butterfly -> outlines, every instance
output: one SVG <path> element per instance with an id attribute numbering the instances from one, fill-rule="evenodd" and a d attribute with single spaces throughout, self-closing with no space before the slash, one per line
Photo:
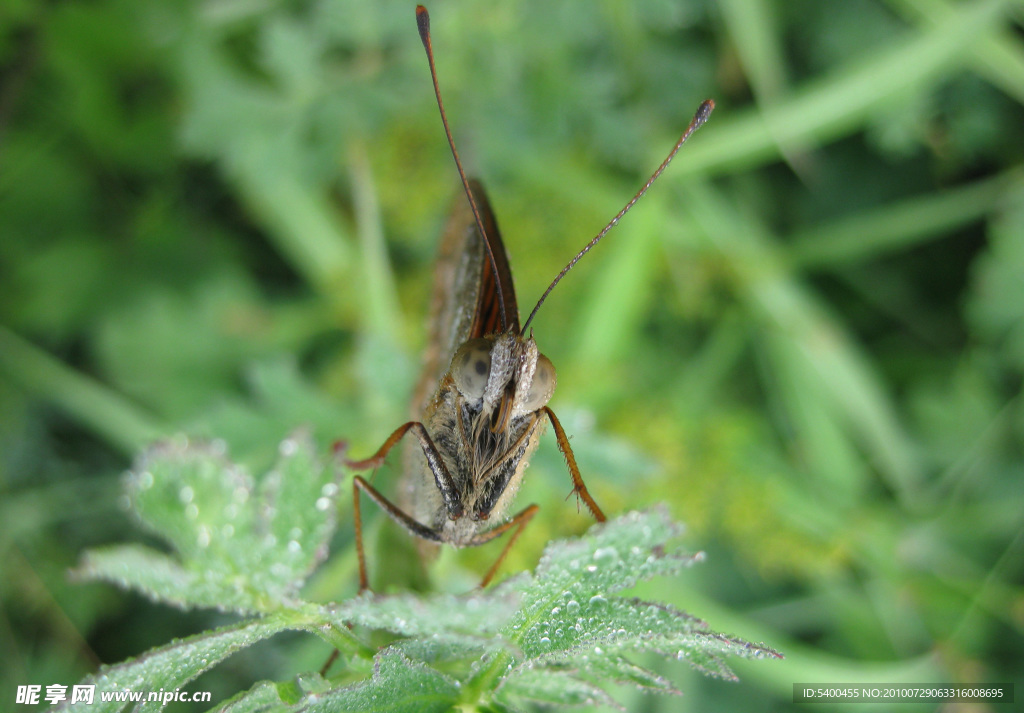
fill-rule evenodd
<path id="1" fill-rule="evenodd" d="M 408 484 L 405 509 L 396 505 L 360 475 L 353 479 L 354 515 L 361 592 L 369 588 L 362 534 L 360 499 L 364 493 L 408 533 L 426 542 L 461 547 L 480 546 L 512 530 L 504 548 L 481 582 L 482 588 L 492 580 L 506 554 L 539 508 L 533 504 L 509 516 L 530 458 L 548 422 L 567 464 L 574 493 L 600 523 L 606 517 L 585 486 L 564 429 L 548 404 L 557 385 L 554 364 L 541 353 L 529 329 L 535 314 L 557 284 L 593 246 L 597 244 L 659 177 L 685 141 L 707 120 L 715 104 L 710 99 L 703 102 L 671 152 L 637 194 L 556 276 L 521 326 L 509 262 L 489 199 L 479 181 L 466 178 L 446 117 L 437 78 L 426 8 L 416 7 L 418 29 L 426 54 L 442 121 L 467 200 L 456 205 L 445 228 L 438 260 L 432 309 L 432 334 L 417 398 L 423 418 L 398 426 L 370 459 L 345 461 L 349 468 L 359 471 L 376 468 L 402 439 L 406 439 L 403 467 Z"/>

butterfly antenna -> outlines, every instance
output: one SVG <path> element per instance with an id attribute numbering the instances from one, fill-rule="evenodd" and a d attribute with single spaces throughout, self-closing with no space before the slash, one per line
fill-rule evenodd
<path id="1" fill-rule="evenodd" d="M 671 162 L 679 150 L 695 131 L 701 127 L 708 119 L 715 105 L 713 100 L 708 99 L 701 104 L 690 123 L 668 155 L 643 186 L 619 212 L 590 242 L 585 245 L 555 278 L 540 298 L 522 327 L 521 334 L 525 335 L 529 326 L 540 307 L 554 288 L 585 254 L 591 250 L 621 219 L 646 192 Z"/>
<path id="2" fill-rule="evenodd" d="M 499 274 L 495 257 L 483 223 L 479 208 L 474 198 L 458 154 L 446 116 L 436 72 L 430 34 L 430 23 L 428 11 L 423 5 L 417 5 L 416 12 L 418 30 L 427 56 L 436 99 L 446 135 L 463 187 L 471 208 L 477 227 L 485 246 L 494 276 Z M 500 280 L 495 279 L 502 332 L 509 327 L 506 315 L 505 297 L 501 289 Z"/>

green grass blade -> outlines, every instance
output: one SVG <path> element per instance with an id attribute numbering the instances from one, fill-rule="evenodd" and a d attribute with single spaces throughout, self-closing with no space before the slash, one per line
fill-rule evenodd
<path id="1" fill-rule="evenodd" d="M 843 67 L 800 88 L 792 99 L 778 111 L 775 133 L 761 114 L 753 111 L 716 123 L 715 132 L 704 131 L 687 149 L 686 161 L 673 168 L 671 180 L 679 180 L 685 175 L 723 172 L 728 169 L 750 168 L 775 159 L 780 155 L 779 145 L 808 145 L 829 141 L 854 131 L 877 110 L 887 102 L 914 92 L 925 91 L 936 81 L 947 76 L 950 65 L 965 63 L 971 46 L 997 29 L 1000 18 L 1014 0 L 986 0 L 964 5 L 937 25 L 909 34 L 899 44 L 886 50 L 871 51 L 860 61 Z"/>
<path id="2" fill-rule="evenodd" d="M 88 429 L 102 437 L 127 454 L 133 454 L 145 445 L 168 432 L 152 416 L 99 382 L 76 371 L 4 328 L 0 326 L 0 371 L 6 372 L 11 380 L 23 387 L 36 392 L 78 420 Z"/>
<path id="3" fill-rule="evenodd" d="M 799 268 L 843 267 L 857 261 L 868 260 L 938 238 L 969 222 L 981 219 L 992 210 L 1007 192 L 1024 181 L 1024 175 L 1017 169 L 1008 173 L 951 190 L 933 193 L 845 218 L 837 222 L 807 229 L 794 235 L 788 252 L 792 266 Z"/>

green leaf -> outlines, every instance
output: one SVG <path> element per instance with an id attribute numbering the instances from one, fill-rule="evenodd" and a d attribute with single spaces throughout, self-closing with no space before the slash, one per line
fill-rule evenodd
<path id="1" fill-rule="evenodd" d="M 101 702 L 100 693 L 145 693 L 162 690 L 173 692 L 237 651 L 284 630 L 300 628 L 295 614 L 272 616 L 231 625 L 207 632 L 151 650 L 138 657 L 116 665 L 101 668 L 98 673 L 83 680 L 81 685 L 95 685 L 95 702 L 62 706 L 58 710 L 87 711 L 91 713 L 114 713 L 127 707 L 131 700 Z M 160 710 L 164 705 L 158 701 L 143 701 L 132 709 L 139 712 Z"/>
<path id="2" fill-rule="evenodd" d="M 423 664 L 412 661 L 399 652 L 391 649 L 382 652 L 375 658 L 373 675 L 370 680 L 317 696 L 303 710 L 336 713 L 347 711 L 371 713 L 377 711 L 392 713 L 428 713 L 432 711 L 449 711 L 455 704 L 459 694 L 459 686 L 454 680 Z"/>
<path id="3" fill-rule="evenodd" d="M 109 548 L 88 553 L 78 573 L 87 578 L 104 579 L 172 604 L 210 607 L 241 612 L 263 612 L 296 604 L 298 591 L 308 574 L 326 557 L 328 540 L 333 531 L 338 490 L 335 469 L 317 458 L 311 439 L 302 433 L 280 443 L 278 464 L 257 483 L 242 467 L 230 462 L 216 445 L 171 441 L 154 446 L 141 457 L 127 479 L 128 500 L 143 525 L 170 544 L 178 559 L 141 547 Z"/>
<path id="4" fill-rule="evenodd" d="M 517 652 L 494 658 L 496 663 L 480 668 L 476 680 L 483 681 L 496 674 L 503 679 L 497 687 L 500 699 L 511 705 L 518 699 L 566 703 L 570 699 L 598 700 L 591 687 L 601 688 L 609 681 L 631 683 L 644 690 L 677 691 L 657 675 L 624 658 L 625 654 L 652 651 L 685 661 L 706 674 L 736 679 L 722 658 L 729 654 L 744 657 L 782 657 L 771 649 L 712 631 L 707 623 L 667 605 L 614 596 L 618 592 L 652 577 L 674 574 L 699 558 L 666 551 L 665 545 L 682 530 L 661 509 L 653 512 L 635 512 L 594 528 L 577 540 L 550 544 L 533 578 L 525 578 L 515 583 L 522 595 L 522 606 L 501 630 Z M 562 681 L 561 690 L 567 700 L 552 699 L 551 687 L 560 688 L 554 681 Z"/>
<path id="5" fill-rule="evenodd" d="M 625 710 L 598 685 L 577 678 L 571 670 L 548 669 L 526 669 L 505 681 L 500 691 L 499 700 L 515 708 L 521 708 L 523 703 L 537 703 L 547 705 L 602 705 Z"/>
<path id="6" fill-rule="evenodd" d="M 294 710 L 294 704 L 303 702 L 306 697 L 315 696 L 329 689 L 331 684 L 318 674 L 310 673 L 297 675 L 292 681 L 279 683 L 264 681 L 258 682 L 250 690 L 243 693 L 218 708 L 219 713 L 267 713 Z"/>
<path id="7" fill-rule="evenodd" d="M 771 649 L 712 631 L 707 623 L 668 605 L 615 595 L 642 580 L 674 574 L 699 558 L 666 550 L 667 543 L 682 530 L 661 510 L 643 513 L 635 512 L 591 529 L 583 538 L 549 544 L 534 574 L 515 577 L 488 591 L 458 596 L 444 594 L 422 597 L 364 595 L 323 609 L 336 630 L 348 625 L 382 630 L 403 637 L 387 650 L 404 664 L 375 662 L 374 680 L 382 690 L 410 688 L 407 660 L 426 665 L 463 659 L 471 664 L 460 687 L 468 701 L 493 699 L 500 704 L 516 709 L 528 703 L 567 705 L 590 703 L 615 705 L 607 684 L 626 684 L 643 691 L 678 693 L 678 689 L 663 677 L 630 660 L 630 656 L 651 652 L 682 661 L 707 674 L 735 680 L 724 658 L 733 655 L 747 658 L 782 657 Z M 443 698 L 448 678 L 427 679 L 420 684 Z M 363 697 L 360 705 L 370 705 L 375 699 Z"/>
<path id="8" fill-rule="evenodd" d="M 278 465 L 257 482 L 214 445 L 178 441 L 159 444 L 142 456 L 127 480 L 128 502 L 142 524 L 171 545 L 177 558 L 143 546 L 125 545 L 89 552 L 78 574 L 108 580 L 177 606 L 209 606 L 228 610 L 271 613 L 267 618 L 243 623 L 152 651 L 135 660 L 103 672 L 95 679 L 99 691 L 176 689 L 225 656 L 285 628 L 309 630 L 346 654 L 345 667 L 335 680 L 309 673 L 289 682 L 262 682 L 227 703 L 231 711 L 446 711 L 459 702 L 476 705 L 490 701 L 513 708 L 527 703 L 616 705 L 607 685 L 624 683 L 643 691 L 678 692 L 667 680 L 629 659 L 633 655 L 651 652 L 686 661 L 707 674 L 733 679 L 724 656 L 780 656 L 770 649 L 716 633 L 705 622 L 667 605 L 617 595 L 642 580 L 675 574 L 699 558 L 667 550 L 668 542 L 682 531 L 663 511 L 635 512 L 594 527 L 581 538 L 549 544 L 534 574 L 517 575 L 489 590 L 464 594 L 378 596 L 368 593 L 331 605 L 309 604 L 297 599 L 302 580 L 326 556 L 337 492 L 333 470 L 317 458 L 309 437 L 300 434 L 281 443 Z M 372 640 L 385 643 L 379 651 L 364 643 L 356 629 L 374 630 Z M 352 684 L 352 678 L 372 664 L 372 676 Z"/>
<path id="9" fill-rule="evenodd" d="M 453 632 L 487 636 L 495 634 L 516 610 L 519 602 L 518 594 L 510 589 L 509 582 L 487 592 L 474 592 L 461 596 L 442 594 L 424 598 L 412 595 L 378 596 L 368 593 L 332 606 L 330 612 L 337 621 L 383 630 L 405 636 L 433 637 Z"/>

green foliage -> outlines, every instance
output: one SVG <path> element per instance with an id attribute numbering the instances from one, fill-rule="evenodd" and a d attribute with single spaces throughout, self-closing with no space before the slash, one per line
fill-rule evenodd
<path id="1" fill-rule="evenodd" d="M 89 552 L 80 571 L 84 577 L 105 579 L 135 588 L 156 600 L 184 606 L 211 607 L 248 614 L 272 611 L 294 601 L 307 575 L 326 557 L 328 541 L 334 529 L 339 485 L 332 469 L 317 461 L 309 438 L 300 435 L 281 443 L 279 463 L 256 484 L 250 474 L 225 459 L 224 454 L 211 447 L 171 441 L 148 450 L 127 480 L 127 496 L 142 525 L 167 541 L 180 557 L 180 562 L 151 549 L 138 546 L 115 547 Z"/>
<path id="2" fill-rule="evenodd" d="M 559 372 L 553 407 L 565 425 L 590 491 L 610 516 L 661 502 L 709 557 L 682 577 L 641 581 L 631 595 L 700 613 L 718 626 L 780 647 L 788 658 L 769 666 L 735 660 L 741 687 L 675 670 L 679 663 L 639 655 L 617 674 L 654 689 L 670 679 L 694 709 L 764 711 L 787 706 L 793 681 L 1000 681 L 1024 670 L 1020 593 L 1024 444 L 1024 173 L 1024 50 L 1021 0 L 696 0 L 447 2 L 430 5 L 440 85 L 467 170 L 484 180 L 496 210 L 523 308 L 529 308 L 561 267 L 636 191 L 706 96 L 718 109 L 647 195 L 553 292 L 535 321 L 535 337 Z M 0 700 L 7 707 L 18 685 L 68 683 L 165 642 L 224 627 L 224 610 L 256 612 L 296 599 L 349 601 L 357 580 L 350 528 L 338 528 L 330 559 L 296 592 L 318 552 L 312 541 L 279 581 L 254 568 L 228 593 L 216 588 L 234 565 L 221 561 L 204 594 L 218 608 L 181 611 L 108 586 L 68 580 L 83 549 L 98 554 L 139 538 L 117 505 L 119 476 L 146 445 L 181 433 L 229 448 L 241 474 L 275 469 L 280 439 L 302 427 L 316 444 L 345 439 L 356 456 L 369 455 L 407 414 L 423 347 L 436 242 L 457 187 L 409 2 L 324 0 L 248 2 L 98 0 L 58 3 L 6 0 L 0 13 Z M 430 567 L 380 512 L 364 511 L 371 572 L 395 606 L 425 606 L 471 588 L 496 555 L 485 548 L 443 553 Z M 350 681 L 290 675 L 319 667 L 323 646 L 315 636 L 282 635 L 243 650 L 195 681 L 224 699 L 262 679 L 249 697 L 289 701 L 372 674 L 372 658 L 346 653 Z M 547 542 L 580 534 L 588 520 L 571 512 L 561 455 L 544 438 L 518 497 L 542 506 L 503 567 L 532 570 Z M 118 551 L 152 579 L 144 589 L 193 603 L 204 569 L 159 538 Z M 553 661 L 522 670 L 499 690 L 525 708 L 532 697 L 603 701 L 595 667 L 572 673 Z M 487 645 L 507 635 L 490 629 L 486 637 L 451 631 L 428 666 L 452 680 L 469 681 L 466 660 L 507 653 Z M 395 652 L 381 666 L 430 676 L 420 636 L 376 632 L 369 643 Z M 676 697 L 645 696 L 633 686 L 614 693 L 629 710 L 676 711 Z M 186 518 L 179 545 L 198 547 L 203 524 L 227 526 L 210 511 Z M 398 459 L 376 475 L 381 492 L 396 498 Z M 278 498 L 254 480 L 250 505 Z M 338 518 L 349 521 L 351 498 L 338 499 Z M 273 525 L 247 509 L 253 529 Z M 410 590 L 447 594 L 391 599 Z"/>
<path id="3" fill-rule="evenodd" d="M 280 444 L 280 462 L 257 482 L 216 448 L 179 442 L 156 445 L 141 458 L 125 482 L 129 501 L 141 524 L 172 546 L 169 554 L 133 545 L 86 552 L 78 576 L 110 581 L 161 602 L 186 607 L 209 607 L 262 616 L 171 643 L 87 678 L 101 692 L 177 690 L 237 651 L 290 628 L 317 633 L 345 654 L 349 669 L 329 680 L 309 674 L 296 679 L 296 690 L 286 682 L 260 682 L 226 706 L 231 711 L 301 710 L 316 711 L 425 711 L 496 704 L 518 711 L 526 701 L 554 704 L 615 703 L 606 687 L 610 681 L 658 692 L 680 692 L 663 677 L 632 662 L 628 656 L 652 651 L 683 660 L 707 674 L 733 679 L 724 656 L 781 657 L 770 649 L 713 632 L 706 623 L 669 606 L 614 595 L 644 580 L 677 574 L 695 558 L 667 551 L 666 544 L 680 532 L 663 511 L 627 514 L 575 540 L 553 543 L 547 549 L 534 575 L 517 576 L 488 591 L 426 597 L 365 595 L 326 606 L 300 600 L 297 592 L 309 571 L 325 557 L 337 503 L 334 469 L 317 460 L 309 439 L 298 435 Z M 368 642 L 374 631 L 389 632 L 393 641 L 378 650 Z M 367 669 L 353 658 L 373 664 L 371 677 L 351 683 L 352 673 Z M 128 703 L 112 701 L 100 710 L 121 711 Z M 93 710 L 92 703 L 67 707 Z"/>

